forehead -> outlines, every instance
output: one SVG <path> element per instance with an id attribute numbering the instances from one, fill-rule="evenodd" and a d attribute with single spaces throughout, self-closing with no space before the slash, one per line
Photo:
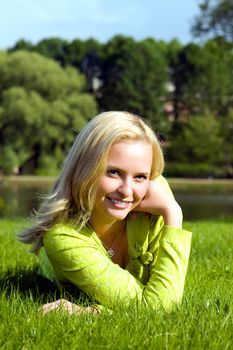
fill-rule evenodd
<path id="1" fill-rule="evenodd" d="M 121 169 L 135 169 L 135 171 L 145 171 L 147 172 L 151 170 L 153 154 L 152 149 L 152 145 L 145 141 L 122 141 L 112 145 L 109 151 L 107 158 L 107 166 L 115 166 Z"/>

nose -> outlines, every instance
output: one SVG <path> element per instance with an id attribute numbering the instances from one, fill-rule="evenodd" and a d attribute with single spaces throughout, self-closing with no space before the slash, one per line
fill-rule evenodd
<path id="1" fill-rule="evenodd" d="M 126 179 L 122 179 L 121 184 L 119 186 L 117 191 L 124 197 L 122 198 L 131 197 L 132 197 L 133 191 L 132 181 L 128 178 L 124 178 Z"/>

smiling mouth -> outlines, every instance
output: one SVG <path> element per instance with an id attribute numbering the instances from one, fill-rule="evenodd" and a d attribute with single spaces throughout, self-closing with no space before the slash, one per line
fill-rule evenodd
<path id="1" fill-rule="evenodd" d="M 107 198 L 114 206 L 122 208 L 126 208 L 133 202 L 131 201 L 122 201 L 114 198 L 108 197 Z"/>

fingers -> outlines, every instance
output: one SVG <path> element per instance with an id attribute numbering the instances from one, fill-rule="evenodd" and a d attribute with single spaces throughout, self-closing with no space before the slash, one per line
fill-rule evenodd
<path id="1" fill-rule="evenodd" d="M 45 315 L 52 311 L 60 311 L 62 310 L 68 312 L 69 315 L 74 314 L 81 315 L 79 314 L 87 313 L 94 314 L 98 314 L 99 312 L 98 308 L 94 306 L 84 307 L 78 305 L 70 302 L 64 299 L 60 299 L 50 303 L 44 304 L 40 310 L 41 312 L 42 310 L 42 314 Z"/>
<path id="2" fill-rule="evenodd" d="M 42 306 L 42 312 L 44 315 L 51 311 L 55 310 L 59 307 L 60 303 L 60 300 L 57 300 L 57 301 L 49 303 L 46 304 Z"/>
<path id="3" fill-rule="evenodd" d="M 43 315 L 45 315 L 50 312 L 52 311 L 56 311 L 63 310 L 67 311 L 70 315 L 74 313 L 79 314 L 83 313 L 82 312 L 82 307 L 79 306 L 64 299 L 59 299 L 59 300 L 49 303 L 43 305 L 42 307 L 42 311 Z"/>

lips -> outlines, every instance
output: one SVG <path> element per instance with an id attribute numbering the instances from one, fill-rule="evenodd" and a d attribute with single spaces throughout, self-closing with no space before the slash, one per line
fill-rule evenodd
<path id="1" fill-rule="evenodd" d="M 107 197 L 107 198 L 111 203 L 113 206 L 118 208 L 123 209 L 128 208 L 128 206 L 133 202 L 129 201 L 123 201 L 115 198 Z"/>

